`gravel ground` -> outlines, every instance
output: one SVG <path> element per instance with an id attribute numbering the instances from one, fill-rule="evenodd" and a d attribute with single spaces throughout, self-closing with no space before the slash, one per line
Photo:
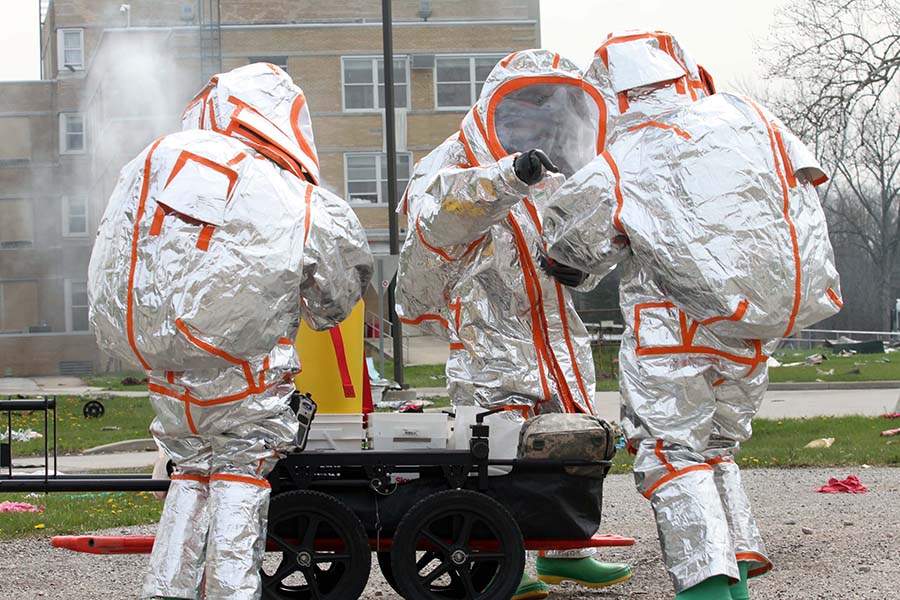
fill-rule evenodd
<path id="1" fill-rule="evenodd" d="M 831 476 L 846 477 L 847 469 L 757 470 L 744 471 L 744 479 L 776 569 L 751 584 L 752 597 L 769 600 L 885 600 L 900 595 L 900 469 L 875 468 L 857 472 L 871 493 L 860 495 L 826 495 L 812 492 Z M 0 596 L 28 600 L 38 598 L 66 600 L 115 600 L 136 598 L 147 559 L 143 556 L 93 556 L 52 549 L 47 538 L 0 541 Z M 605 560 L 630 562 L 636 576 L 630 581 L 606 590 L 584 591 L 567 585 L 557 589 L 553 597 L 577 600 L 623 598 L 649 600 L 672 598 L 671 588 L 660 561 L 660 555 L 649 503 L 636 493 L 630 476 L 619 475 L 608 478 L 605 494 L 605 531 L 636 537 L 637 546 L 603 552 Z M 373 565 L 372 578 L 363 600 L 392 600 L 397 599 Z M 101 532 L 112 535 L 153 533 L 152 526 Z"/>

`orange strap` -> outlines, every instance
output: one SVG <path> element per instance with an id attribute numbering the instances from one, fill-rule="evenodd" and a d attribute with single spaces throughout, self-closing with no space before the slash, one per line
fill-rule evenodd
<path id="1" fill-rule="evenodd" d="M 662 463 L 669 472 L 669 473 L 673 473 L 677 470 L 669 463 L 662 451 L 664 443 L 662 439 L 657 439 L 655 446 L 654 452 L 657 457 Z"/>
<path id="2" fill-rule="evenodd" d="M 762 555 L 754 552 L 743 552 L 735 554 L 736 561 L 755 562 L 761 563 L 763 566 L 756 569 L 752 569 L 748 571 L 748 577 L 753 578 L 761 575 L 771 570 L 773 566 L 771 562 Z"/>
<path id="3" fill-rule="evenodd" d="M 158 236 L 161 232 L 162 227 L 166 211 L 162 204 L 158 204 L 155 212 L 153 220 L 150 227 L 149 234 L 151 236 Z"/>
<path id="4" fill-rule="evenodd" d="M 209 480 L 210 482 L 221 481 L 227 481 L 252 485 L 264 488 L 271 489 L 271 486 L 267 480 L 253 477 L 228 474 L 213 474 Z"/>
<path id="5" fill-rule="evenodd" d="M 350 373 L 341 331 L 339 327 L 335 327 L 329 330 L 333 345 L 343 387 L 344 398 L 351 398 L 355 396 L 355 390 Z"/>
<path id="6" fill-rule="evenodd" d="M 671 480 L 691 472 L 704 470 L 709 471 L 713 470 L 712 466 L 705 464 L 696 464 L 680 470 L 674 471 L 661 478 L 647 490 L 642 494 L 648 499 L 650 499 L 653 493 L 661 486 Z"/>
<path id="7" fill-rule="evenodd" d="M 209 246 L 210 241 L 215 228 L 213 225 L 208 224 L 204 224 L 202 228 L 196 244 L 197 248 L 202 251 L 207 251 Z"/>

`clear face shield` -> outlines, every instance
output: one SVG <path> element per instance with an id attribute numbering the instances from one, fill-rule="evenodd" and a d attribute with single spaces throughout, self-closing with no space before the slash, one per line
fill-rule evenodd
<path id="1" fill-rule="evenodd" d="M 499 143 L 508 154 L 523 152 L 533 148 L 543 149 L 567 178 L 596 157 L 599 120 L 599 110 L 595 101 L 587 92 L 577 85 L 553 84 L 548 83 L 528 86 L 510 93 L 501 99 L 495 111 L 494 122 Z"/>

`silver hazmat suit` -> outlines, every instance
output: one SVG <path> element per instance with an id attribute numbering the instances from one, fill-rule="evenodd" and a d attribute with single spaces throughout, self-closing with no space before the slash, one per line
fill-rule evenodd
<path id="1" fill-rule="evenodd" d="M 809 151 L 777 118 L 751 99 L 713 91 L 707 76 L 668 33 L 650 32 L 610 36 L 597 52 L 586 76 L 608 100 L 611 127 L 607 150 L 566 182 L 554 195 L 544 216 L 544 235 L 552 259 L 601 276 L 622 261 L 620 302 L 626 327 L 619 360 L 623 428 L 636 456 L 634 470 L 638 490 L 653 503 L 665 562 L 678 593 L 714 575 L 738 576 L 737 561 L 748 561 L 751 577 L 771 568 L 733 457 L 741 441 L 747 440 L 768 380 L 766 360 L 774 338 L 787 335 L 837 312 L 841 306 L 839 283 L 824 217 L 814 186 L 827 178 Z"/>
<path id="2" fill-rule="evenodd" d="M 588 163 L 602 149 L 605 137 L 605 105 L 597 90 L 585 83 L 574 63 L 544 49 L 513 53 L 497 64 L 484 83 L 478 102 L 464 117 L 460 129 L 416 165 L 402 207 L 408 214 L 408 234 L 400 256 L 397 310 L 402 322 L 422 326 L 447 339 L 452 350 L 446 369 L 450 398 L 455 405 L 476 404 L 486 407 L 515 406 L 539 412 L 593 412 L 595 376 L 588 334 L 574 309 L 570 293 L 540 268 L 539 260 L 546 253 L 541 237 L 543 211 L 549 195 L 565 178 L 555 174 L 530 188 L 516 177 L 513 166 L 515 153 L 541 147 L 566 175 Z"/>
<path id="3" fill-rule="evenodd" d="M 293 343 L 301 317 L 317 329 L 332 327 L 348 315 L 370 281 L 373 266 L 363 229 L 346 202 L 317 186 L 318 171 L 308 111 L 302 91 L 276 66 L 256 64 L 214 77 L 184 113 L 184 131 L 158 139 L 123 169 L 103 219 L 91 258 L 88 285 L 91 321 L 100 345 L 114 357 L 139 362 L 148 373 L 150 398 L 157 414 L 150 431 L 176 465 L 141 597 L 247 599 L 261 596 L 259 575 L 270 489 L 266 477 L 282 451 L 290 449 L 298 424 L 288 405 L 299 363 Z"/>

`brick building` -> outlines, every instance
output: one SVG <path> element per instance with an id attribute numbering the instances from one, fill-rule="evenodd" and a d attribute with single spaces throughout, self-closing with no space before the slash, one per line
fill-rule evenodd
<path id="1" fill-rule="evenodd" d="M 121 167 L 156 137 L 179 129 L 180 110 L 212 73 L 261 60 L 284 67 L 304 90 L 310 104 L 324 185 L 350 202 L 368 230 L 373 252 L 387 253 L 387 171 L 383 148 L 383 90 L 381 6 L 380 0 L 132 0 L 127 4 L 111 0 L 53 0 L 44 3 L 41 31 L 42 81 L 0 83 L 0 376 L 95 371 L 119 367 L 106 361 L 87 328 L 86 275 L 93 237 Z M 393 8 L 399 190 L 401 194 L 412 165 L 457 128 L 496 60 L 514 50 L 540 46 L 538 0 L 394 0 Z"/>

